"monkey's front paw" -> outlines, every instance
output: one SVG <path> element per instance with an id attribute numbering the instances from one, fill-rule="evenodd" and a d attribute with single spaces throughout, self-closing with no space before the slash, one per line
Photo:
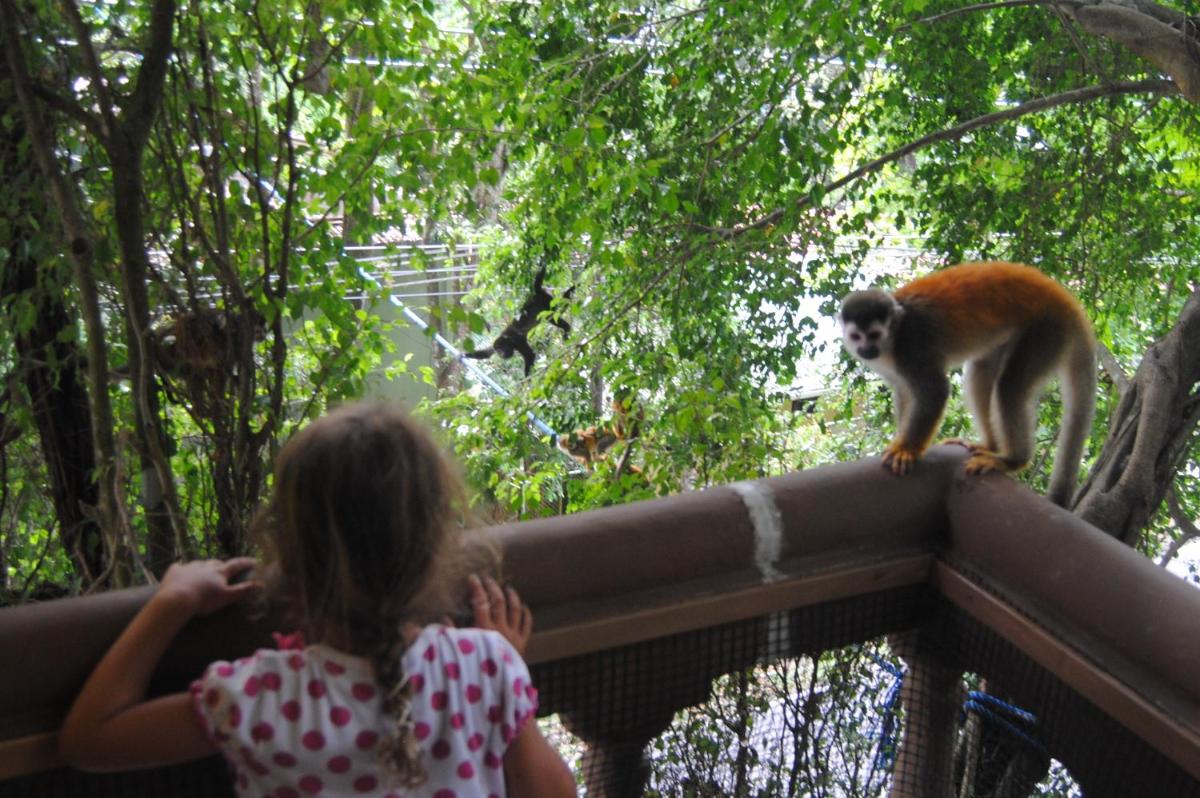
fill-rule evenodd
<path id="1" fill-rule="evenodd" d="M 896 475 L 904 475 L 911 471 L 916 460 L 920 456 L 920 451 L 901 444 L 893 443 L 882 454 L 883 463 Z"/>
<path id="2" fill-rule="evenodd" d="M 987 450 L 979 449 L 969 458 L 965 466 L 966 474 L 977 475 L 988 473 L 993 471 L 1003 473 L 1011 470 L 1006 462 L 996 454 Z"/>

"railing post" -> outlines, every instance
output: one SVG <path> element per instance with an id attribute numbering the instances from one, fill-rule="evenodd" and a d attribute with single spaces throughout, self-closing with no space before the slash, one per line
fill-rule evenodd
<path id="1" fill-rule="evenodd" d="M 644 793 L 646 783 L 651 771 L 646 749 L 651 740 L 664 732 L 670 726 L 674 712 L 653 717 L 639 716 L 637 726 L 621 730 L 596 731 L 600 727 L 594 722 L 589 722 L 574 714 L 564 716 L 564 722 L 571 731 L 585 741 L 587 748 L 582 757 L 581 770 L 589 798 L 640 798 Z"/>
<path id="2" fill-rule="evenodd" d="M 892 648 L 904 661 L 906 668 L 901 694 L 901 702 L 905 713 L 902 739 L 897 753 L 889 798 L 953 798 L 953 760 L 957 729 L 957 720 L 962 701 L 961 690 L 962 671 L 946 662 L 930 645 L 930 635 L 919 630 L 891 635 L 888 639 Z"/>

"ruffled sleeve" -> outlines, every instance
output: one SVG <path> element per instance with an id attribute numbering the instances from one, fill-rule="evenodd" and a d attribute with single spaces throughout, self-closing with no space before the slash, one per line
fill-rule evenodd
<path id="1" fill-rule="evenodd" d="M 202 676 L 194 681 L 190 687 L 194 710 L 209 739 L 219 748 L 225 748 L 235 736 L 242 723 L 242 711 L 238 702 L 238 695 L 252 695 L 258 688 L 258 678 L 254 673 L 253 658 L 247 657 L 232 662 L 216 661 L 209 665 Z"/>
<path id="2" fill-rule="evenodd" d="M 525 725 L 535 717 L 538 705 L 538 694 L 536 688 L 532 685 L 527 665 L 507 640 L 497 632 L 491 631 L 475 630 L 479 636 L 481 649 L 480 666 L 481 679 L 489 683 L 488 693 L 494 697 L 494 703 L 487 708 L 487 719 L 493 726 L 493 733 L 499 736 L 495 748 L 504 751 Z"/>

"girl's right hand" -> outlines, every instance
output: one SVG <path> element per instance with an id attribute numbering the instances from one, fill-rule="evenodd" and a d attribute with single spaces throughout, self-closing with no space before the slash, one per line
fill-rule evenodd
<path id="1" fill-rule="evenodd" d="M 522 602 L 516 590 L 511 587 L 503 588 L 492 577 L 471 575 L 468 580 L 475 627 L 499 631 L 520 655 L 524 656 L 527 644 L 532 633 L 533 620 L 531 611 Z"/>
<path id="2" fill-rule="evenodd" d="M 160 600 L 177 602 L 188 609 L 193 615 L 202 616 L 210 614 L 243 598 L 258 588 L 259 584 L 251 579 L 231 584 L 231 580 L 241 575 L 256 564 L 254 559 L 249 557 L 239 557 L 224 561 L 214 560 L 195 561 L 172 565 L 165 573 L 155 597 Z"/>

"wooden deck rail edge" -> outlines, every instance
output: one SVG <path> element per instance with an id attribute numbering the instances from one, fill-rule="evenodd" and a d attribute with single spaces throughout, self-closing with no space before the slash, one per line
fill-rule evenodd
<path id="1" fill-rule="evenodd" d="M 841 464 L 766 480 L 496 529 L 509 576 L 537 612 L 539 629 L 528 650 L 531 663 L 548 662 L 813 604 L 928 583 L 1200 780 L 1200 594 L 1145 559 L 1004 477 L 967 478 L 961 474 L 962 450 L 939 446 L 910 475 L 900 480 L 879 467 L 878 459 Z M 55 767 L 53 730 L 89 668 L 150 593 L 138 590 L 0 611 L 0 646 L 16 641 L 24 656 L 0 661 L 0 780 Z M 265 641 L 271 624 L 228 614 L 189 625 L 155 677 L 158 689 L 179 689 L 211 659 L 240 655 Z M 5 684 L 31 685 L 29 673 L 49 677 L 17 696 L 4 692 Z"/>

